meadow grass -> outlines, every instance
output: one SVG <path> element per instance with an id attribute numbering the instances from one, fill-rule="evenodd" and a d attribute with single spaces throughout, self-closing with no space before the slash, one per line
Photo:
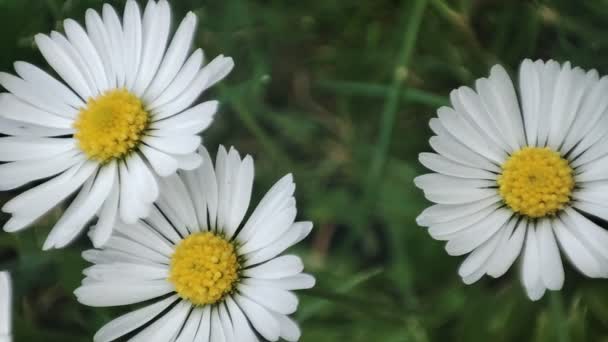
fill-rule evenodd
<path id="1" fill-rule="evenodd" d="M 316 223 L 310 238 L 296 248 L 318 280 L 316 289 L 300 292 L 301 306 L 295 317 L 303 328 L 302 342 L 501 341 L 608 341 L 608 294 L 606 281 L 585 279 L 568 266 L 564 291 L 547 295 L 538 302 L 530 302 L 521 288 L 517 266 L 499 280 L 485 279 L 466 287 L 456 273 L 461 259 L 447 256 L 441 243 L 433 240 L 415 222 L 415 217 L 428 204 L 413 184 L 413 177 L 426 172 L 417 161 L 417 153 L 430 150 L 428 121 L 439 106 L 447 104 L 450 90 L 487 75 L 492 64 L 501 63 L 514 77 L 523 58 L 553 59 L 590 69 L 595 67 L 602 75 L 608 73 L 608 0 L 501 1 L 497 0 L 377 0 L 371 1 L 322 0 L 301 1 L 269 0 L 172 0 L 175 19 L 192 9 L 200 18 L 196 45 L 203 48 L 208 59 L 220 53 L 234 57 L 237 66 L 227 80 L 204 97 L 219 97 L 222 103 L 217 119 L 205 135 L 205 144 L 214 152 L 219 144 L 232 145 L 256 158 L 255 200 L 279 177 L 292 171 L 297 185 L 298 217 Z M 126 309 L 95 309 L 80 305 L 71 293 L 79 285 L 85 264 L 79 253 L 91 245 L 85 236 L 65 250 L 43 253 L 39 249 L 61 208 L 56 209 L 32 229 L 16 235 L 0 232 L 0 269 L 10 269 L 16 282 L 15 341 L 89 341 L 99 327 Z M 32 40 L 35 33 L 61 29 L 61 19 L 72 17 L 82 22 L 86 8 L 100 9 L 103 0 L 0 0 L 0 70 L 12 72 L 13 61 L 24 60 L 46 67 Z M 0 197 L 1 204 L 15 194 L 3 193 Z M 109 2 L 122 8 L 123 0 Z"/>

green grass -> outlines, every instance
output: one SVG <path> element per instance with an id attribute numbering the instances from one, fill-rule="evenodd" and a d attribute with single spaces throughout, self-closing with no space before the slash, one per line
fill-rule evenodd
<path id="1" fill-rule="evenodd" d="M 303 342 L 347 341 L 465 341 L 608 341 L 608 294 L 605 281 L 585 279 L 568 266 L 564 290 L 533 303 L 526 298 L 519 282 L 517 266 L 499 280 L 484 279 L 473 285 L 463 285 L 456 272 L 461 259 L 447 256 L 441 243 L 433 240 L 415 222 L 415 217 L 428 204 L 412 183 L 414 176 L 425 172 L 416 160 L 419 152 L 430 150 L 428 122 L 439 106 L 447 103 L 450 90 L 488 74 L 490 65 L 501 63 L 515 76 L 519 62 L 525 57 L 570 61 L 575 65 L 608 73 L 608 0 L 501 1 L 381 0 L 370 1 L 172 0 L 176 19 L 191 9 L 201 18 L 196 43 L 210 58 L 220 53 L 234 57 L 237 67 L 225 82 L 204 97 L 222 99 L 220 114 L 205 135 L 206 145 L 214 151 L 221 142 L 253 155 L 256 161 L 255 200 L 283 174 L 294 172 L 300 218 L 316 222 L 312 236 L 296 248 L 318 280 L 316 289 L 300 292 L 301 305 L 296 317 L 303 327 Z M 16 283 L 16 341 L 88 341 L 100 326 L 128 308 L 94 309 L 79 305 L 71 293 L 79 284 L 84 266 L 79 252 L 91 245 L 84 236 L 66 250 L 41 253 L 40 245 L 62 209 L 55 210 L 37 226 L 16 236 L 0 232 L 0 267 L 12 270 Z M 100 9 L 102 0 L 0 0 L 0 70 L 12 72 L 12 61 L 25 60 L 46 67 L 32 42 L 35 33 L 61 29 L 60 20 L 71 17 L 82 22 L 86 8 Z M 17 192 L 0 194 L 0 203 L 9 199 Z M 109 1 L 120 8 L 125 1 Z"/>

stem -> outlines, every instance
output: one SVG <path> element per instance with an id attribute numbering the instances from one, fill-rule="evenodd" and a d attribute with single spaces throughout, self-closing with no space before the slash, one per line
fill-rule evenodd
<path id="1" fill-rule="evenodd" d="M 561 342 L 571 342 L 569 331 L 568 324 L 565 313 L 563 301 L 561 293 L 557 291 L 552 291 L 554 292 L 550 292 L 550 310 L 553 323 L 555 330 L 556 337 L 556 341 Z"/>
<path id="2" fill-rule="evenodd" d="M 386 161 L 392 135 L 395 118 L 400 99 L 401 87 L 405 78 L 395 73 L 392 84 L 387 95 L 381 119 L 380 132 L 375 153 L 369 171 L 369 177 L 367 185 L 367 199 L 371 197 L 370 193 L 381 176 Z M 415 0 L 406 20 L 406 27 L 404 37 L 400 54 L 396 64 L 394 70 L 407 70 L 417 39 L 419 30 L 425 9 L 427 4 L 427 0 Z"/>
<path id="3" fill-rule="evenodd" d="M 347 95 L 373 97 L 386 97 L 390 91 L 390 87 L 382 84 L 342 81 L 335 81 L 327 80 L 317 82 L 316 85 L 319 89 Z M 399 95 L 401 100 L 412 103 L 416 103 L 430 106 L 431 107 L 437 107 L 449 104 L 449 100 L 445 97 L 424 91 L 412 88 L 402 90 Z"/>

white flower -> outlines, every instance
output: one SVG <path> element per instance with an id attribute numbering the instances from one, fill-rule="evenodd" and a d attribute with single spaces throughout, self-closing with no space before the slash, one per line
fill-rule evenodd
<path id="1" fill-rule="evenodd" d="M 214 100 L 191 107 L 202 92 L 226 76 L 233 67 L 233 59 L 220 56 L 203 67 L 203 52 L 199 49 L 190 54 L 191 44 L 196 27 L 196 16 L 191 12 L 183 20 L 170 41 L 171 13 L 167 0 L 149 1 L 142 16 L 136 1 L 128 0 L 122 23 L 113 8 L 105 4 L 101 16 L 92 9 L 86 12 L 86 31 L 76 21 L 68 19 L 64 21 L 65 36 L 57 32 L 36 35 L 35 40 L 43 56 L 65 83 L 59 81 L 35 66 L 22 62 L 15 62 L 16 76 L 0 72 L 0 84 L 10 92 L 0 95 L 0 133 L 10 135 L 0 139 L 0 161 L 9 162 L 0 166 L 0 190 L 11 190 L 33 181 L 51 178 L 46 182 L 23 193 L 7 203 L 2 209 L 13 216 L 3 228 L 10 233 L 27 227 L 59 203 L 80 189 L 75 199 L 57 223 L 44 244 L 44 249 L 63 247 L 76 237 L 90 219 L 99 215 L 98 228 L 92 236 L 95 245 L 100 246 L 108 239 L 119 214 L 124 221 L 133 223 L 139 218 L 147 216 L 158 194 L 157 175 L 164 177 L 175 173 L 177 169 L 193 169 L 200 165 L 200 157 L 195 153 L 202 140 L 197 134 L 210 125 L 218 104 Z"/>
<path id="2" fill-rule="evenodd" d="M 85 270 L 86 279 L 74 293 L 82 304 L 98 307 L 126 305 L 157 299 L 155 303 L 111 321 L 95 335 L 94 341 L 111 341 L 151 323 L 131 340 L 134 341 L 171 341 L 186 342 L 195 341 L 257 341 L 255 331 L 268 341 L 276 341 L 280 338 L 294 342 L 300 338 L 300 329 L 287 315 L 296 312 L 298 300 L 291 290 L 311 288 L 315 283 L 314 277 L 303 273 L 303 263 L 299 257 L 292 255 L 281 255 L 285 250 L 305 238 L 312 229 L 312 222 L 294 222 L 296 215 L 295 186 L 291 175 L 285 176 L 272 187 L 245 223 L 240 226 L 249 206 L 254 175 L 253 160 L 249 155 L 242 160 L 236 150 L 232 149 L 228 152 L 221 146 L 214 165 L 205 149 L 199 150 L 204 162 L 198 170 L 188 171 L 161 179 L 161 195 L 150 216 L 132 225 L 118 224 L 107 244 L 101 249 L 85 251 L 83 257 L 96 265 Z"/>
<path id="3" fill-rule="evenodd" d="M 12 324 L 12 291 L 10 275 L 8 272 L 0 272 L 0 342 L 10 342 L 12 339 L 12 332 L 11 328 Z"/>
<path id="4" fill-rule="evenodd" d="M 525 60 L 521 65 L 519 79 L 519 100 L 510 78 L 502 67 L 494 66 L 489 77 L 477 80 L 474 90 L 463 86 L 451 93 L 451 106 L 438 109 L 438 118 L 431 119 L 430 126 L 436 135 L 429 140 L 436 153 L 421 153 L 420 162 L 435 173 L 420 176 L 414 182 L 424 191 L 426 198 L 437 204 L 425 210 L 418 218 L 418 223 L 429 228 L 430 235 L 435 239 L 447 241 L 446 250 L 451 255 L 469 254 L 458 272 L 466 284 L 473 283 L 486 274 L 497 278 L 506 272 L 522 252 L 522 282 L 531 300 L 541 299 L 546 290 L 560 290 L 565 280 L 561 256 L 565 255 L 579 271 L 590 277 L 608 277 L 608 232 L 589 219 L 590 215 L 608 221 L 608 78 L 599 79 L 596 70 L 586 72 L 567 63 L 561 66 L 552 60 L 548 62 Z"/>

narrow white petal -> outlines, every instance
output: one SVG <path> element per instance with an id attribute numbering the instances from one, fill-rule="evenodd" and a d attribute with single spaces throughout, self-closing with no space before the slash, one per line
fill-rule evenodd
<path id="1" fill-rule="evenodd" d="M 420 162 L 426 167 L 438 173 L 468 179 L 481 179 L 494 180 L 498 177 L 495 173 L 489 172 L 481 169 L 473 168 L 454 162 L 440 155 L 432 153 L 420 153 L 419 158 Z"/>
<path id="2" fill-rule="evenodd" d="M 38 34 L 35 38 L 36 43 L 42 54 L 49 64 L 74 91 L 79 94 L 82 99 L 87 99 L 93 95 L 92 91 L 89 87 L 86 80 L 83 75 L 78 72 L 78 68 L 74 62 L 62 49 L 59 45 L 46 35 Z"/>
<path id="3" fill-rule="evenodd" d="M 487 274 L 492 277 L 497 278 L 503 275 L 512 265 L 520 254 L 526 234 L 527 225 L 528 223 L 526 219 L 523 219 L 518 222 L 517 218 L 513 217 L 509 222 L 505 228 L 503 228 L 504 234 L 501 240 L 496 253 L 492 257 L 487 267 Z"/>
<path id="4" fill-rule="evenodd" d="M 12 332 L 12 291 L 11 278 L 9 272 L 0 272 L 0 336 L 10 336 Z"/>
<path id="5" fill-rule="evenodd" d="M 56 115 L 44 110 L 35 107 L 17 98 L 15 95 L 7 93 L 2 93 L 0 96 L 0 105 L 2 108 L 1 118 L 7 119 L 19 122 L 23 122 L 31 125 L 47 127 L 55 129 L 69 130 L 73 129 L 73 120 L 68 118 Z"/>
<path id="6" fill-rule="evenodd" d="M 181 301 L 170 310 L 170 311 L 166 313 L 159 319 L 132 338 L 130 341 L 135 342 L 145 342 L 154 340 L 159 341 L 173 341 L 181 329 L 191 309 L 192 305 L 186 301 Z"/>
<path id="7" fill-rule="evenodd" d="M 546 290 L 541 277 L 541 268 L 540 255 L 536 233 L 535 223 L 531 223 L 532 225 L 528 230 L 524 249 L 522 273 L 522 281 L 528 295 L 531 300 L 535 301 L 541 298 Z"/>
<path id="8" fill-rule="evenodd" d="M 79 302 L 85 305 L 96 307 L 104 307 L 133 304 L 159 297 L 174 291 L 173 286 L 165 280 L 156 280 L 152 281 L 145 281 L 134 283 L 100 283 L 84 285 L 75 290 L 75 294 Z M 117 292 L 117 286 L 121 289 Z"/>
<path id="9" fill-rule="evenodd" d="M 240 295 L 236 295 L 234 298 L 249 320 L 256 331 L 267 340 L 272 341 L 276 341 L 279 339 L 281 330 L 280 324 L 269 311 L 260 305 Z"/>
<path id="10" fill-rule="evenodd" d="M 150 84 L 157 72 L 165 51 L 168 39 L 171 22 L 171 12 L 169 4 L 166 0 L 160 0 L 154 7 L 149 3 L 144 14 L 143 26 L 142 31 L 143 35 L 142 44 L 142 52 L 140 64 L 138 71 L 137 78 L 132 89 L 136 95 L 142 96 Z"/>
<path id="11" fill-rule="evenodd" d="M 264 279 L 276 279 L 293 276 L 303 271 L 304 266 L 300 258 L 293 255 L 284 255 L 271 260 L 263 264 L 243 270 L 243 275 L 248 277 Z"/>
<path id="12" fill-rule="evenodd" d="M 451 255 L 462 255 L 470 252 L 486 241 L 504 226 L 513 214 L 509 209 L 501 208 L 493 213 L 487 218 L 480 223 L 476 224 L 460 233 L 446 244 L 446 251 Z"/>
<path id="13" fill-rule="evenodd" d="M 173 295 L 173 296 L 158 302 L 128 313 L 113 320 L 105 325 L 95 334 L 94 339 L 95 342 L 109 342 L 119 338 L 131 332 L 144 325 L 163 311 L 178 299 L 178 295 Z"/>
<path id="14" fill-rule="evenodd" d="M 272 311 L 284 314 L 292 314 L 297 310 L 298 304 L 298 300 L 296 296 L 289 291 L 278 288 L 241 284 L 238 287 L 239 293 L 254 301 Z"/>
<path id="15" fill-rule="evenodd" d="M 199 71 L 203 62 L 203 53 L 201 49 L 197 49 L 188 59 L 184 64 L 177 75 L 167 88 L 153 102 L 149 104 L 147 108 L 153 115 L 154 120 L 159 120 L 165 117 L 160 115 L 160 114 L 156 109 L 168 103 L 184 92 L 195 78 Z"/>
<path id="16" fill-rule="evenodd" d="M 197 22 L 197 17 L 190 11 L 182 21 L 175 34 L 160 67 L 158 72 L 142 98 L 148 103 L 155 100 L 163 90 L 167 88 L 171 81 L 175 78 L 186 59 L 191 46 Z"/>
<path id="17" fill-rule="evenodd" d="M 545 287 L 551 290 L 559 290 L 562 288 L 564 281 L 564 271 L 558 247 L 554 235 L 552 225 L 549 219 L 543 219 L 538 223 L 536 235 L 538 243 L 540 262 L 541 277 Z"/>

